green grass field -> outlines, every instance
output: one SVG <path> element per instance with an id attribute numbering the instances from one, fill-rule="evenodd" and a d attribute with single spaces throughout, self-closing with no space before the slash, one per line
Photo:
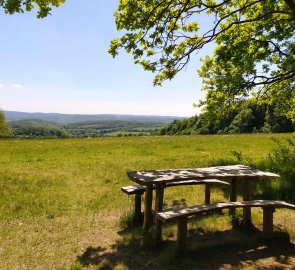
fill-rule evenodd
<path id="1" fill-rule="evenodd" d="M 245 160 L 255 165 L 265 159 L 275 145 L 271 139 L 274 135 L 258 135 L 167 137 L 133 137 L 84 139 L 28 140 L 0 140 L 0 269 L 177 269 L 197 269 L 198 262 L 195 262 L 189 254 L 185 263 L 169 259 L 174 246 L 175 234 L 175 225 L 165 228 L 165 246 L 158 253 L 139 247 L 141 230 L 125 231 L 120 226 L 121 217 L 132 210 L 132 199 L 120 192 L 120 186 L 132 184 L 127 178 L 126 171 L 134 170 L 197 167 L 201 167 L 238 162 L 232 152 L 241 152 Z M 165 191 L 165 202 L 169 205 L 180 203 L 185 199 L 185 204 L 194 204 L 203 202 L 203 189 L 199 187 L 177 187 Z M 230 230 L 228 218 L 212 217 L 207 220 L 197 221 L 190 224 L 191 232 L 202 230 L 210 234 Z M 275 225 L 295 237 L 295 214 L 289 211 L 279 211 L 275 215 Z M 218 189 L 213 192 L 213 201 L 227 200 L 226 194 Z M 260 212 L 253 215 L 258 227 L 262 224 Z M 232 261 L 233 269 L 244 269 L 240 261 Z M 275 135 L 276 138 L 289 137 L 294 135 Z M 251 269 L 256 269 L 254 263 Z"/>

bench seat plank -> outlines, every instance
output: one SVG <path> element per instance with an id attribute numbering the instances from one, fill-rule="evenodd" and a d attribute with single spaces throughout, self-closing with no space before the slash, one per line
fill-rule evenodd
<path id="1" fill-rule="evenodd" d="M 177 219 L 181 217 L 187 217 L 195 215 L 201 213 L 207 212 L 211 210 L 237 208 L 246 206 L 255 207 L 263 207 L 286 208 L 295 210 L 295 205 L 287 203 L 282 201 L 272 200 L 253 200 L 255 201 L 233 202 L 220 203 L 212 204 L 198 205 L 184 208 L 176 209 L 172 209 L 164 211 L 157 213 L 157 218 L 163 222 L 167 222 L 168 221 Z"/>
<path id="2" fill-rule="evenodd" d="M 129 186 L 121 187 L 121 191 L 129 195 L 138 194 L 142 194 L 144 193 L 146 189 L 145 186 L 137 185 L 132 185 L 134 186 Z"/>
<path id="3" fill-rule="evenodd" d="M 188 217 L 201 213 L 208 212 L 214 210 L 230 209 L 242 207 L 261 207 L 263 210 L 263 235 L 267 238 L 271 238 L 273 233 L 273 214 L 276 208 L 285 208 L 295 210 L 295 205 L 287 203 L 283 201 L 271 200 L 253 200 L 255 201 L 233 202 L 220 203 L 212 204 L 198 205 L 184 208 L 167 210 L 157 213 L 157 218 L 159 222 L 165 222 L 173 220 L 177 220 L 178 224 L 177 243 L 177 248 L 179 252 L 183 252 L 186 248 L 187 226 Z M 157 232 L 157 243 L 161 241 L 161 234 Z"/>
<path id="4" fill-rule="evenodd" d="M 216 179 L 207 179 L 203 180 L 195 180 L 179 181 L 166 183 L 166 187 L 180 186 L 185 185 L 192 185 L 211 184 L 218 184 L 229 185 L 229 183 L 227 182 Z M 129 186 L 121 187 L 121 191 L 129 195 L 137 194 L 138 193 L 142 194 L 145 192 L 146 188 L 145 186 L 139 185 L 131 185 L 133 186 Z M 155 186 L 153 186 L 153 189 L 155 189 Z"/>
<path id="5" fill-rule="evenodd" d="M 231 185 L 227 182 L 216 179 L 205 179 L 203 180 L 188 180 L 184 181 L 168 182 L 166 183 L 166 187 L 178 186 L 185 185 L 201 185 L 205 183 L 206 184 L 218 184 Z"/>

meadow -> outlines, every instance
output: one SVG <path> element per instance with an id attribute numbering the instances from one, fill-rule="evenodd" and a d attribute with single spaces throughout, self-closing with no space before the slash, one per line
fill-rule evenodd
<path id="1" fill-rule="evenodd" d="M 127 223 L 134 201 L 119 190 L 121 186 L 133 184 L 127 177 L 126 172 L 132 170 L 201 167 L 244 162 L 254 166 L 263 166 L 264 162 L 275 146 L 275 142 L 271 138 L 281 139 L 295 137 L 291 134 L 254 134 L 249 135 L 184 136 L 171 137 L 165 136 L 92 138 L 88 139 L 43 139 L 21 140 L 14 139 L 0 140 L 0 269 L 209 269 L 210 256 L 203 261 L 195 257 L 198 253 L 215 252 L 213 240 L 219 239 L 218 245 L 224 242 L 223 250 L 230 252 L 216 257 L 216 264 L 213 269 L 255 269 L 260 267 L 259 263 L 265 264 L 284 263 L 270 257 L 276 257 L 276 249 L 270 249 L 270 254 L 266 261 L 250 260 L 238 256 L 234 259 L 223 260 L 239 249 L 247 250 L 256 249 L 257 242 L 250 241 L 247 235 L 241 235 L 231 230 L 229 217 L 211 217 L 190 223 L 190 233 L 197 244 L 191 248 L 184 261 L 172 258 L 175 236 L 175 226 L 170 226 L 164 229 L 165 244 L 158 251 L 141 245 L 141 229 L 129 229 Z M 288 270 L 295 265 L 294 243 L 295 239 L 295 211 L 280 210 L 275 213 L 276 230 L 287 232 L 291 238 L 291 242 L 275 245 L 280 250 L 285 249 L 284 264 Z M 194 186 L 171 188 L 165 192 L 165 202 L 168 205 L 194 204 L 203 202 L 203 188 Z M 212 197 L 213 201 L 228 200 L 228 192 L 215 188 Z M 255 225 L 261 229 L 262 218 L 259 210 L 252 215 Z M 241 236 L 248 240 L 248 246 L 240 246 Z M 200 242 L 206 243 L 202 247 L 198 246 Z M 228 243 L 228 234 L 233 241 Z M 257 195 L 261 191 L 257 188 Z"/>

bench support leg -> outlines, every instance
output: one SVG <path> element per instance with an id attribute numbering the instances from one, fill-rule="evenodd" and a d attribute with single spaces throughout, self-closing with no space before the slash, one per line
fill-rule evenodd
<path id="1" fill-rule="evenodd" d="M 186 248 L 187 236 L 187 217 L 185 217 L 178 220 L 177 242 L 177 249 L 179 253 L 184 252 Z"/>
<path id="2" fill-rule="evenodd" d="M 162 239 L 162 223 L 161 221 L 157 219 L 157 213 L 161 211 L 162 211 L 163 207 L 164 188 L 164 186 L 162 185 L 157 185 L 156 187 L 156 191 L 155 210 L 155 234 L 156 244 L 158 244 Z"/>
<path id="3" fill-rule="evenodd" d="M 135 209 L 134 207 L 134 217 L 133 222 L 135 225 L 139 225 L 142 219 L 141 214 L 142 216 L 141 209 L 141 195 L 143 194 L 139 193 L 137 194 L 135 194 L 134 205 Z"/>
<path id="4" fill-rule="evenodd" d="M 275 208 L 273 207 L 264 207 L 263 210 L 263 235 L 268 238 L 272 237 L 273 231 L 273 214 L 275 210 Z"/>
<path id="5" fill-rule="evenodd" d="M 152 184 L 147 184 L 146 187 L 145 198 L 145 202 L 144 207 L 145 205 L 144 212 L 144 218 L 143 229 L 146 231 L 148 231 L 152 224 L 152 202 L 153 188 Z"/>
<path id="6" fill-rule="evenodd" d="M 247 227 L 251 226 L 252 222 L 251 215 L 251 207 L 247 206 L 246 205 L 243 209 L 243 226 Z M 250 201 L 251 199 L 251 180 L 247 179 L 245 179 L 244 182 L 244 189 L 243 200 L 246 201 Z"/>

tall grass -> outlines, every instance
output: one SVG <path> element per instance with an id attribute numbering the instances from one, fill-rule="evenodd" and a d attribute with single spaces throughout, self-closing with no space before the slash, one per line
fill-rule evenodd
<path id="1" fill-rule="evenodd" d="M 269 155 L 261 162 L 261 166 L 271 171 L 278 173 L 281 177 L 280 181 L 278 181 L 270 186 L 264 188 L 264 192 L 279 199 L 282 199 L 290 202 L 295 203 L 295 139 L 287 138 L 280 140 L 272 138 L 276 145 Z"/>
<path id="2" fill-rule="evenodd" d="M 269 142 L 272 146 L 267 154 L 259 157 L 250 155 L 246 152 L 237 150 L 239 148 L 230 151 L 230 155 L 218 159 L 214 159 L 212 165 L 244 164 L 260 169 L 276 173 L 280 175 L 280 179 L 264 181 L 257 181 L 253 182 L 253 192 L 255 198 L 264 199 L 275 199 L 284 200 L 291 203 L 295 203 L 295 142 L 294 135 L 282 137 L 274 137 L 273 135 L 269 138 Z M 242 188 L 241 184 L 238 183 L 238 188 Z"/>

